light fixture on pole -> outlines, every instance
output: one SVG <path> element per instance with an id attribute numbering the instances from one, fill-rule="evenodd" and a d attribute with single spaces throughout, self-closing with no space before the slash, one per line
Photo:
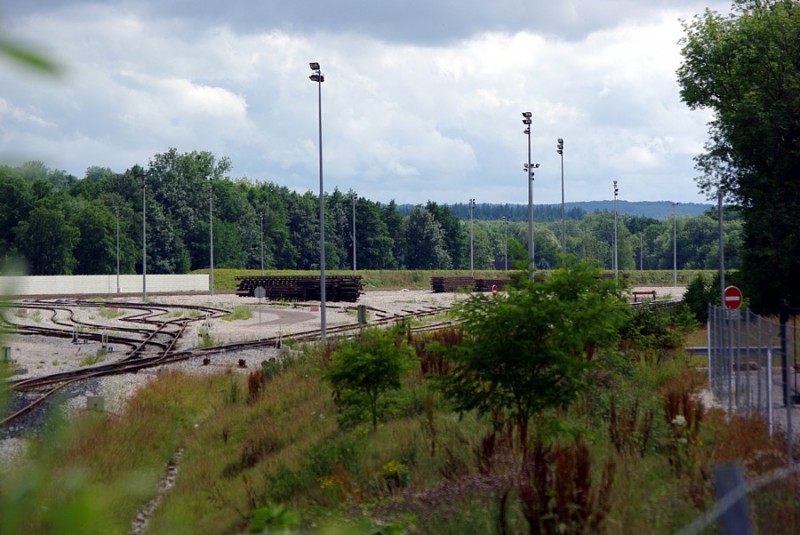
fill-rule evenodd
<path id="1" fill-rule="evenodd" d="M 358 197 L 354 191 L 352 197 L 352 239 L 353 261 L 353 270 L 354 276 L 357 272 L 357 267 L 356 244 L 356 201 Z"/>
<path id="2" fill-rule="evenodd" d="M 260 260 L 261 276 L 265 275 L 264 274 L 264 230 L 263 226 L 264 222 L 264 213 L 263 210 L 260 214 Z"/>
<path id="3" fill-rule="evenodd" d="M 677 220 L 675 212 L 675 207 L 680 203 L 676 202 L 672 202 L 673 234 L 673 287 L 677 287 L 677 240 L 676 242 L 677 234 L 677 226 L 676 224 Z"/>
<path id="4" fill-rule="evenodd" d="M 326 290 L 325 267 L 325 244 L 324 221 L 324 198 L 323 175 L 322 123 L 321 92 L 321 83 L 324 82 L 324 76 L 321 72 L 320 64 L 316 62 L 310 62 L 309 67 L 314 73 L 308 77 L 313 82 L 318 83 L 318 123 L 319 145 L 319 214 L 320 236 L 320 311 L 321 339 L 324 343 L 326 339 Z"/>
<path id="5" fill-rule="evenodd" d="M 563 138 L 557 138 L 557 152 L 560 156 L 561 164 L 561 206 L 562 246 L 562 255 L 566 256 L 566 237 L 565 214 L 565 201 L 564 178 L 564 159 L 563 155 L 564 147 L 564 142 Z"/>
<path id="6" fill-rule="evenodd" d="M 504 228 L 504 270 L 508 272 L 508 217 L 503 215 L 502 219 Z"/>
<path id="7" fill-rule="evenodd" d="M 523 170 L 526 172 L 528 185 L 528 256 L 529 264 L 528 266 L 531 271 L 535 268 L 535 248 L 533 218 L 533 203 L 532 184 L 534 177 L 534 169 L 538 168 L 540 164 L 531 164 L 531 138 L 532 112 L 522 112 L 523 121 L 527 128 L 522 132 L 527 135 L 528 149 L 528 154 L 527 163 L 523 165 Z"/>
<path id="8" fill-rule="evenodd" d="M 115 207 L 116 221 L 116 289 L 118 295 L 120 292 L 120 232 L 119 211 L 119 207 Z"/>
<path id="9" fill-rule="evenodd" d="M 613 265 L 615 280 L 618 279 L 618 246 L 617 223 L 617 199 L 619 190 L 618 189 L 618 184 L 617 180 L 613 180 L 614 196 L 614 234 Z"/>
<path id="10" fill-rule="evenodd" d="M 209 175 L 209 203 L 210 211 L 209 209 L 210 237 L 210 265 L 209 288 L 210 295 L 214 295 L 214 250 L 213 227 L 213 186 L 212 177 Z"/>
<path id="11" fill-rule="evenodd" d="M 147 269 L 146 254 L 146 176 L 142 174 L 143 182 L 143 194 L 142 198 L 143 200 L 142 223 L 142 301 L 147 302 L 146 283 L 146 275 Z"/>
<path id="12" fill-rule="evenodd" d="M 470 225 L 470 277 L 474 279 L 474 234 L 473 229 L 474 225 L 473 218 L 473 211 L 475 207 L 475 199 L 471 198 L 469 201 Z"/>

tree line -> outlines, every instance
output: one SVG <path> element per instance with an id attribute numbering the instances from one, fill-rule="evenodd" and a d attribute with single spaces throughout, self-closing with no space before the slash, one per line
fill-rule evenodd
<path id="1" fill-rule="evenodd" d="M 215 267 L 257 269 L 295 269 L 319 269 L 319 196 L 313 192 L 298 193 L 269 181 L 257 182 L 228 176 L 232 162 L 204 151 L 181 153 L 172 148 L 152 157 L 146 167 L 136 165 L 119 174 L 103 167 L 89 167 L 82 179 L 33 161 L 17 166 L 0 165 L 0 254 L 5 261 L 17 257 L 24 259 L 28 273 L 38 275 L 116 273 L 118 260 L 120 273 L 142 273 L 142 237 L 145 232 L 148 273 L 185 273 L 209 267 L 212 228 Z M 527 251 L 527 221 L 461 219 L 449 207 L 429 201 L 404 214 L 394 201 L 384 204 L 336 189 L 325 196 L 326 269 L 351 269 L 353 265 L 353 215 L 355 210 L 356 261 L 358 269 L 469 269 L 471 264 L 477 269 L 504 268 L 507 257 L 510 269 Z M 698 217 L 681 217 L 665 221 L 639 216 L 619 215 L 617 223 L 619 269 L 672 269 L 674 251 L 679 269 L 714 269 L 719 265 L 716 213 Z M 614 219 L 612 212 L 574 213 L 565 225 L 567 253 L 597 262 L 600 267 L 610 268 L 613 253 Z M 535 223 L 536 264 L 543 268 L 558 265 L 561 248 L 561 221 Z M 735 268 L 741 224 L 735 217 L 725 217 L 726 265 Z"/>

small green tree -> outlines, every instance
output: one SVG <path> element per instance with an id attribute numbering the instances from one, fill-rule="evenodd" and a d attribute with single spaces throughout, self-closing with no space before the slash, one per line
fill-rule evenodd
<path id="1" fill-rule="evenodd" d="M 352 393 L 367 400 L 371 413 L 373 429 L 377 427 L 378 400 L 386 391 L 400 388 L 402 378 L 411 368 L 416 356 L 415 351 L 410 347 L 399 329 L 384 330 L 384 329 L 365 329 L 358 338 L 345 342 L 332 354 L 329 366 L 325 373 L 325 378 L 332 386 L 343 394 Z"/>
<path id="2" fill-rule="evenodd" d="M 454 354 L 455 366 L 453 373 L 443 379 L 444 391 L 459 411 L 477 410 L 481 413 L 499 414 L 515 423 L 518 428 L 520 445 L 526 452 L 528 423 L 531 417 L 547 408 L 566 405 L 573 400 L 597 349 L 614 344 L 618 337 L 618 330 L 627 318 L 629 308 L 615 286 L 614 281 L 600 280 L 598 271 L 589 264 L 568 257 L 565 267 L 542 282 L 532 282 L 529 277 L 518 281 L 505 298 L 487 299 L 481 295 L 474 295 L 457 307 L 457 313 L 463 321 L 464 341 Z"/>

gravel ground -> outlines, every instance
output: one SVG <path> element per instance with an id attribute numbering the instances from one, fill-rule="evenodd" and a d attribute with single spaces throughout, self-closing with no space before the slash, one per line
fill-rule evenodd
<path id="1" fill-rule="evenodd" d="M 99 409 L 117 414 L 122 412 L 125 400 L 164 369 L 175 369 L 188 373 L 205 374 L 229 371 L 245 374 L 260 367 L 264 360 L 279 356 L 279 350 L 270 348 L 224 353 L 211 356 L 207 366 L 198 358 L 136 373 L 87 380 L 67 389 L 56 401 L 49 401 L 33 411 L 18 423 L 0 430 L 0 467 L 16 458 L 25 448 L 25 436 L 40 434 L 51 417 L 50 412 L 55 406 L 69 416 L 91 409 Z M 247 320 L 226 321 L 219 318 L 201 319 L 190 326 L 178 344 L 178 350 L 199 346 L 201 329 L 207 332 L 217 344 L 253 340 L 319 329 L 320 317 L 318 303 L 274 304 L 252 298 L 242 298 L 232 294 L 206 295 L 157 296 L 149 300 L 150 304 L 205 306 L 230 310 L 243 306 L 251 308 L 254 314 Z M 39 376 L 76 369 L 82 366 L 81 361 L 96 354 L 101 348 L 100 342 L 85 340 L 73 343 L 71 339 L 29 335 L 7 335 L 1 344 L 10 348 L 10 356 L 16 366 L 15 379 Z M 329 303 L 325 313 L 328 327 L 356 322 L 355 307 L 360 304 L 370 306 L 369 317 L 401 314 L 449 305 L 463 296 L 452 294 L 437 294 L 423 290 L 381 291 L 367 291 L 356 303 Z M 6 311 L 6 317 L 15 323 L 55 327 L 53 314 L 28 308 L 21 302 L 20 307 Z M 103 318 L 94 307 L 75 307 L 75 318 L 112 327 L 126 324 L 118 319 Z M 128 347 L 111 345 L 111 353 L 104 358 L 106 363 L 125 356 Z M 25 397 L 16 393 L 10 401 L 11 408 L 24 406 Z M 64 319 L 66 315 L 60 312 L 55 317 Z"/>
<path id="2" fill-rule="evenodd" d="M 154 296 L 148 303 L 159 304 L 205 306 L 229 310 L 243 306 L 251 308 L 254 314 L 247 320 L 226 321 L 219 318 L 204 319 L 192 324 L 178 344 L 179 350 L 199 346 L 201 328 L 205 330 L 217 344 L 251 340 L 318 329 L 320 322 L 319 308 L 316 303 L 276 304 L 226 293 L 215 295 Z M 137 373 L 88 380 L 68 389 L 56 402 L 49 402 L 45 407 L 35 410 L 18 425 L 0 430 L 0 468 L 25 449 L 25 435 L 40 433 L 48 420 L 48 411 L 55 405 L 69 416 L 89 408 L 100 409 L 113 413 L 121 413 L 126 399 L 157 375 L 157 369 Z M 75 369 L 81 366 L 81 360 L 96 353 L 101 347 L 99 342 L 84 340 L 74 344 L 71 340 L 39 336 L 8 335 L 1 344 L 11 348 L 11 358 L 17 365 L 16 378 L 33 377 Z M 328 303 L 325 322 L 330 326 L 356 322 L 355 306 L 361 304 L 371 307 L 370 317 L 401 314 L 424 310 L 439 306 L 451 306 L 455 301 L 465 298 L 462 294 L 434 293 L 428 290 L 372 290 L 363 294 L 357 303 Z M 279 355 L 276 349 L 265 348 L 214 355 L 207 366 L 199 359 L 193 359 L 161 367 L 181 370 L 188 373 L 217 373 L 226 370 L 246 374 L 260 366 L 262 361 Z M 22 303 L 19 308 L 6 311 L 6 316 L 14 322 L 45 326 L 52 325 L 52 314 L 26 309 Z M 112 327 L 125 324 L 117 319 L 103 318 L 94 307 L 78 308 L 74 309 L 76 318 Z M 662 287 L 635 288 L 639 291 L 655 290 L 659 298 L 681 298 L 684 288 Z M 111 345 L 112 352 L 106 356 L 105 363 L 122 357 L 129 348 Z M 21 406 L 24 399 L 13 397 L 10 404 Z M 116 302 L 132 301 L 127 297 Z M 66 318 L 62 312 L 55 317 Z"/>

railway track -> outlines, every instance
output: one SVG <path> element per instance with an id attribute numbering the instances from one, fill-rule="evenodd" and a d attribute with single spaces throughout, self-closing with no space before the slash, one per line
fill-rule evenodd
<path id="1" fill-rule="evenodd" d="M 279 347 L 285 341 L 312 342 L 321 340 L 321 331 L 317 329 L 247 341 L 216 345 L 211 347 L 175 351 L 175 345 L 191 322 L 205 319 L 205 317 L 191 318 L 174 318 L 160 322 L 153 318 L 170 312 L 161 307 L 136 305 L 130 308 L 144 309 L 139 313 L 126 317 L 123 321 L 157 324 L 155 328 L 140 329 L 130 328 L 124 331 L 145 335 L 144 340 L 113 336 L 115 343 L 123 343 L 133 348 L 121 359 L 110 363 L 37 377 L 8 382 L 11 389 L 18 393 L 40 394 L 24 406 L 0 420 L 0 429 L 26 415 L 58 391 L 78 382 L 105 376 L 137 372 L 144 369 L 217 354 L 270 347 Z M 432 307 L 422 310 L 404 310 L 402 314 L 391 314 L 373 307 L 367 307 L 378 318 L 369 322 L 367 326 L 384 326 L 399 322 L 429 317 L 450 311 L 448 307 Z M 327 327 L 328 337 L 347 337 L 355 334 L 365 326 L 357 322 Z M 66 329 L 12 325 L 15 329 L 30 329 L 30 333 L 63 337 L 71 332 Z M 450 321 L 440 321 L 410 328 L 413 333 L 441 329 L 454 323 Z M 165 343 L 152 340 L 170 326 L 178 329 L 169 331 L 170 340 Z M 206 307 L 199 307 L 211 317 L 218 317 L 228 311 Z M 52 310 L 56 308 L 45 304 L 37 304 L 36 308 Z M 144 349 L 158 348 L 151 356 Z M 19 335 L 28 333 L 19 330 L 15 330 Z"/>

